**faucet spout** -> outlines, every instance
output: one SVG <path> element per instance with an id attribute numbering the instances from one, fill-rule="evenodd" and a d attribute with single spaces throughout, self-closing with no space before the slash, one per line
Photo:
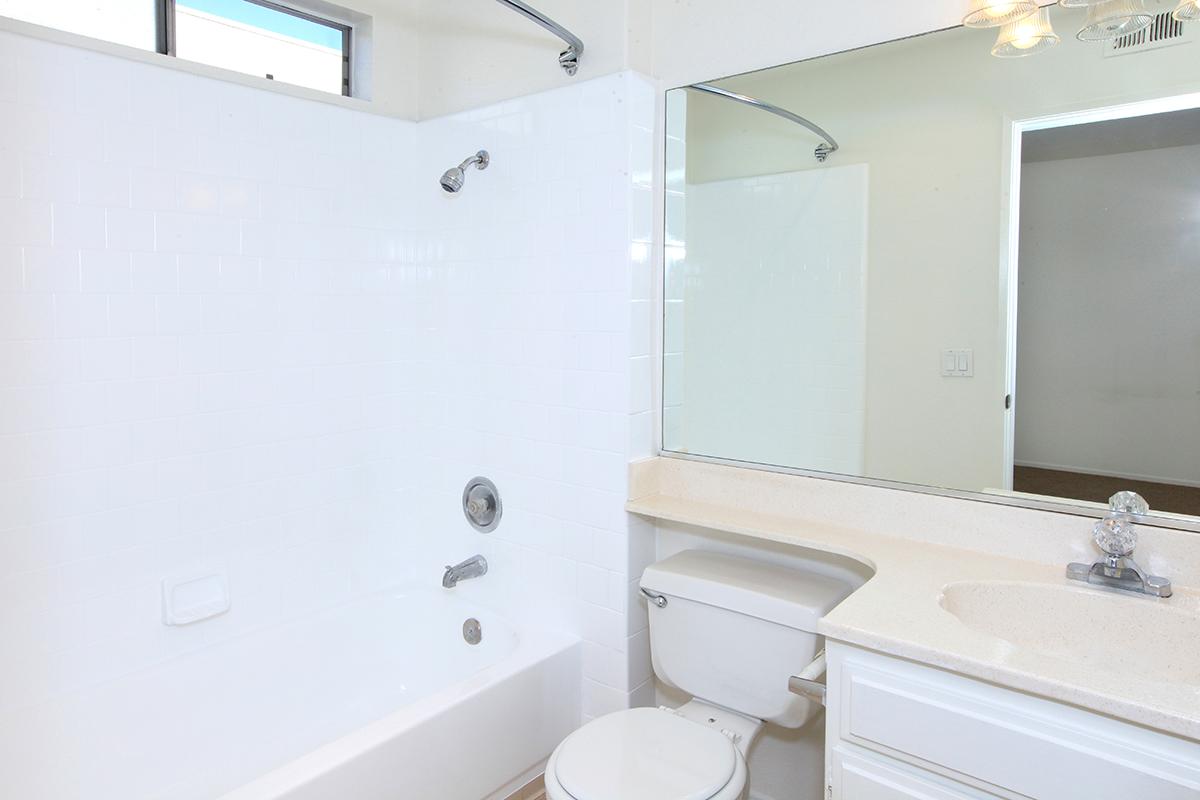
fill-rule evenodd
<path id="1" fill-rule="evenodd" d="M 1149 508 L 1144 499 L 1132 492 L 1122 492 L 1110 498 L 1110 513 L 1094 527 L 1093 540 L 1104 554 L 1103 558 L 1092 563 L 1070 563 L 1067 568 L 1067 578 L 1128 592 L 1162 598 L 1170 597 L 1173 593 L 1169 579 L 1147 573 L 1131 558 L 1137 543 L 1137 534 L 1133 524 L 1137 516 L 1148 513 Z"/>
<path id="2" fill-rule="evenodd" d="M 442 587 L 449 589 L 456 587 L 459 581 L 480 577 L 486 574 L 488 570 L 487 560 L 481 555 L 476 555 L 454 566 L 447 566 L 442 580 Z"/>

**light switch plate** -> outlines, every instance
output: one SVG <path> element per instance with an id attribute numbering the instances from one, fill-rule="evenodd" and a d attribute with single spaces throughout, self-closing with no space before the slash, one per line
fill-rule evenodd
<path id="1" fill-rule="evenodd" d="M 941 351 L 941 374 L 945 377 L 974 377 L 974 360 L 973 349 L 948 349 Z"/>

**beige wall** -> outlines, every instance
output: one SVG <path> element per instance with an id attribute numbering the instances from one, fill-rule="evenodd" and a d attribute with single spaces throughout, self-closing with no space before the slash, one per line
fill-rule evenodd
<path id="1" fill-rule="evenodd" d="M 345 22 L 361 25 L 363 16 L 369 18 L 369 35 L 356 41 L 354 56 L 356 85 L 355 95 L 368 102 L 365 110 L 411 120 L 417 119 L 419 80 L 418 42 L 419 32 L 418 0 L 337 0 L 326 7 L 334 10 L 331 16 Z M 304 0 L 304 6 L 320 12 L 325 4 L 322 0 Z M 352 14 L 336 14 L 338 7 L 354 9 Z"/>
<path id="2" fill-rule="evenodd" d="M 1002 275 L 1002 219 L 1007 203 L 1004 167 L 1006 117 L 1032 116 L 1200 89 L 1195 44 L 1113 59 L 1102 58 L 1097 47 L 1078 43 L 1065 28 L 1062 46 L 1033 58 L 1008 62 L 988 56 L 995 32 L 958 30 L 737 78 L 721 83 L 802 113 L 827 128 L 843 144 L 829 164 L 869 163 L 871 171 L 868 298 L 867 474 L 896 480 L 975 489 L 1004 485 L 1005 291 Z M 817 139 L 790 124 L 718 98 L 690 93 L 687 145 L 688 183 L 819 168 L 811 155 Z M 939 351 L 965 347 L 975 350 L 975 378 L 942 378 Z M 1066 14 L 1055 14 L 1063 28 Z"/>
<path id="3" fill-rule="evenodd" d="M 493 0 L 295 0 L 298 5 L 353 22 L 370 17 L 370 38 L 359 48 L 356 59 L 366 110 L 413 120 L 441 116 L 628 69 L 661 79 L 667 87 L 800 59 L 955 24 L 962 15 L 962 0 L 902 0 L 868 3 L 879 7 L 849 19 L 842 5 L 812 0 L 588 0 L 532 0 L 534 5 L 584 39 L 587 48 L 577 78 L 567 77 L 555 63 L 563 44 L 549 33 Z M 6 7 L 33 5 L 33 0 L 0 0 L 0 15 Z"/>
<path id="4" fill-rule="evenodd" d="M 962 15 L 962 0 L 900 0 L 896 2 L 867 1 L 867 13 L 848 14 L 844 4 L 807 0 L 533 0 L 533 5 L 583 38 L 587 48 L 578 77 L 595 77 L 628 68 L 661 79 L 667 87 L 782 63 L 956 24 Z M 557 69 L 554 59 L 561 48 L 557 39 L 493 0 L 420 0 L 420 61 L 421 87 L 417 113 L 424 119 L 567 84 L 572 80 Z"/>
<path id="5" fill-rule="evenodd" d="M 536 0 L 532 4 L 582 37 L 587 48 L 578 76 L 585 79 L 628 68 L 660 79 L 667 87 L 759 68 L 957 24 L 962 15 L 963 0 L 870 0 L 850 14 L 842 4 L 807 0 Z M 554 37 L 492 0 L 421 0 L 419 117 L 433 117 L 570 83 L 554 62 L 561 45 Z"/>
<path id="6" fill-rule="evenodd" d="M 645 25 L 647 21 L 642 6 L 645 0 L 532 0 L 530 4 L 580 37 L 586 45 L 578 75 L 570 78 L 557 64 L 558 54 L 566 47 L 561 40 L 495 0 L 420 0 L 419 70 L 421 79 L 418 107 L 419 118 L 431 118 L 574 83 L 631 68 L 647 73 Z"/>
<path id="7" fill-rule="evenodd" d="M 855 4 L 812 0 L 646 0 L 652 7 L 653 74 L 668 86 L 678 86 L 817 56 L 959 24 L 963 16 L 966 0 L 867 0 Z"/>

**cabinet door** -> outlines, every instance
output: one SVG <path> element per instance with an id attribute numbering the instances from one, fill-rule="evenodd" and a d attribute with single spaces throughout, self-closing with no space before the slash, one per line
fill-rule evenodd
<path id="1" fill-rule="evenodd" d="M 984 683 L 948 672 L 837 645 L 830 648 L 828 737 L 833 745 L 849 744 L 1001 797 L 1040 800 L 1200 800 L 1200 745 L 1061 704 Z"/>
<path id="2" fill-rule="evenodd" d="M 932 774 L 923 774 L 918 770 L 885 757 L 840 744 L 830 755 L 831 800 L 993 800 L 996 796 L 968 787 L 958 785 Z"/>

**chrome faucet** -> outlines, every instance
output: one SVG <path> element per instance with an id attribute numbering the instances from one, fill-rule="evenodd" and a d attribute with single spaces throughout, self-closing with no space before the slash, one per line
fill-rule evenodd
<path id="1" fill-rule="evenodd" d="M 442 581 L 442 586 L 447 589 L 454 588 L 460 580 L 472 579 L 485 575 L 489 569 L 486 559 L 481 555 L 476 555 L 454 566 L 447 566 Z"/>
<path id="2" fill-rule="evenodd" d="M 1066 578 L 1134 593 L 1163 598 L 1172 596 L 1172 588 L 1169 579 L 1147 574 L 1131 557 L 1137 543 L 1137 535 L 1134 525 L 1136 517 L 1149 513 L 1149 507 L 1144 498 L 1133 492 L 1120 492 L 1110 498 L 1110 512 L 1093 527 L 1093 540 L 1106 556 L 1092 564 L 1070 563 L 1066 571 Z"/>

